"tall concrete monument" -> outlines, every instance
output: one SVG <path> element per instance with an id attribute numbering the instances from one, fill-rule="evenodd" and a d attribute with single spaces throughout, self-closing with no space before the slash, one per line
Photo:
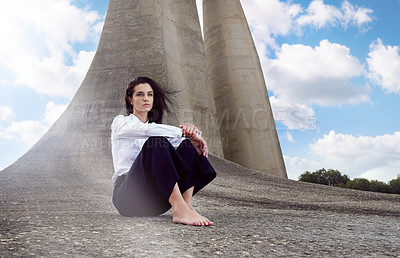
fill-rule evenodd
<path id="1" fill-rule="evenodd" d="M 203 0 L 204 28 L 204 41 L 207 59 L 208 69 L 213 90 L 223 144 L 224 157 L 241 165 L 277 176 L 287 178 L 286 171 L 278 138 L 260 62 L 239 0 Z"/>
<path id="2" fill-rule="evenodd" d="M 82 84 L 65 112 L 36 145 L 17 161 L 6 169 L 14 174 L 21 173 L 34 180 L 39 180 L 38 174 L 53 179 L 62 177 L 66 182 L 72 177 L 99 182 L 99 187 L 110 179 L 113 172 L 110 141 L 110 127 L 112 120 L 116 115 L 125 113 L 123 98 L 127 83 L 136 76 L 146 76 L 156 79 L 163 87 L 176 92 L 173 96 L 173 115 L 167 115 L 166 124 L 177 125 L 183 122 L 193 123 L 201 129 L 212 153 L 229 159 L 245 166 L 283 177 L 286 175 L 264 84 L 258 70 L 253 73 L 243 73 L 250 69 L 260 69 L 255 52 L 247 26 L 242 12 L 240 23 L 242 27 L 237 26 L 228 19 L 229 25 L 240 33 L 245 40 L 230 40 L 240 51 L 240 55 L 253 55 L 248 59 L 243 59 L 242 63 L 234 57 L 224 58 L 224 53 L 229 54 L 233 51 L 219 41 L 219 34 L 213 36 L 213 27 L 226 25 L 217 25 L 218 19 L 212 20 L 213 16 L 221 18 L 240 7 L 239 1 L 205 1 L 207 59 L 202 38 L 195 0 L 110 0 L 101 37 L 95 57 Z M 232 117 L 238 116 L 234 112 L 250 110 L 254 113 L 245 113 L 246 117 L 255 114 L 256 128 L 251 123 L 249 128 L 240 119 L 236 126 L 237 134 L 233 134 L 227 127 L 232 121 L 225 122 L 223 115 L 226 108 Z M 209 68 L 227 70 L 238 69 L 237 74 L 230 72 L 225 77 L 226 82 L 218 81 L 220 72 L 215 72 L 211 78 L 214 85 L 221 82 L 221 88 L 216 87 L 212 89 L 207 73 L 207 60 Z M 221 139 L 219 124 L 228 141 L 223 143 Z M 227 28 L 222 30 L 228 33 L 234 33 Z M 244 82 L 249 88 L 240 88 Z M 229 40 L 225 35 L 221 34 L 224 40 Z M 223 92 L 230 98 L 220 96 Z M 211 41 L 217 43 L 213 47 Z"/>

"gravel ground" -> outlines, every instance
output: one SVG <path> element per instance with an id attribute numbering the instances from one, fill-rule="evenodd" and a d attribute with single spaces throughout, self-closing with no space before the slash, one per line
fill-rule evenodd
<path id="1" fill-rule="evenodd" d="M 0 172 L 0 256 L 43 256 L 47 257 L 72 256 L 135 256 L 166 257 L 173 256 L 188 257 L 223 256 L 227 257 L 238 256 L 244 257 L 315 256 L 329 257 L 336 256 L 400 257 L 400 196 L 365 192 L 315 185 L 277 178 L 244 168 L 233 163 L 214 157 L 209 158 L 219 174 L 214 181 L 195 197 L 194 205 L 200 213 L 214 221 L 215 225 L 211 227 L 194 227 L 172 223 L 172 211 L 157 217 L 129 218 L 120 216 L 113 207 L 111 201 L 112 185 L 108 177 L 91 184 L 81 178 L 69 181 L 54 178 L 45 185 L 37 173 L 34 177 L 17 178 L 21 175 L 11 175 L 9 171 Z"/>

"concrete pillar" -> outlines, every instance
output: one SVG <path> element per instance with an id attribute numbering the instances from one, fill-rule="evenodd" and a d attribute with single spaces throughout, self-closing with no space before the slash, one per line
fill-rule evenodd
<path id="1" fill-rule="evenodd" d="M 239 0 L 203 0 L 204 30 L 204 38 L 209 76 L 211 81 L 223 145 L 224 157 L 241 165 L 287 179 L 286 171 L 271 109 L 267 91 L 261 67 L 248 25 Z"/>
<path id="2" fill-rule="evenodd" d="M 99 85 L 93 84 L 93 80 L 102 82 L 103 98 L 111 93 L 112 99 L 107 98 L 107 102 L 111 102 L 120 107 L 113 113 L 124 113 L 123 96 L 127 82 L 137 76 L 142 75 L 154 78 L 166 88 L 175 92 L 173 99 L 174 104 L 172 108 L 173 114 L 166 116 L 164 123 L 175 125 L 185 122 L 193 123 L 203 131 L 211 152 L 222 157 L 222 148 L 214 103 L 207 75 L 205 54 L 195 0 L 165 0 L 161 1 L 151 0 L 110 0 L 105 23 L 95 59 L 87 75 L 88 83 L 84 82 L 77 97 L 81 99 L 89 99 L 98 92 Z"/>

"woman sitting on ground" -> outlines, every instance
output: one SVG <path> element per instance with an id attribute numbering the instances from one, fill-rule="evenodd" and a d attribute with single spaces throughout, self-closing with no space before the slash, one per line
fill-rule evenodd
<path id="1" fill-rule="evenodd" d="M 166 212 L 172 207 L 173 213 L 173 222 L 198 226 L 210 226 L 214 223 L 197 213 L 192 206 L 192 196 L 214 179 L 216 174 L 208 159 L 208 151 L 206 142 L 201 136 L 201 132 L 194 126 L 188 123 L 178 127 L 161 124 L 164 111 L 169 111 L 167 104 L 168 97 L 154 80 L 146 77 L 138 77 L 129 83 L 125 96 L 126 107 L 128 116 L 118 115 L 114 120 L 111 126 L 112 153 L 115 172 L 112 178 L 114 182 L 113 203 L 122 216 L 156 216 Z"/>

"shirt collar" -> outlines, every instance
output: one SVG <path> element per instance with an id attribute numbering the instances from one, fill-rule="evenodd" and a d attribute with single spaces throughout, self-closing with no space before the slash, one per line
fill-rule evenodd
<path id="1" fill-rule="evenodd" d="M 132 113 L 130 115 L 129 113 L 129 117 L 132 119 L 135 119 L 141 122 L 141 120 Z M 144 123 L 148 124 L 149 123 L 149 119 Z"/>

